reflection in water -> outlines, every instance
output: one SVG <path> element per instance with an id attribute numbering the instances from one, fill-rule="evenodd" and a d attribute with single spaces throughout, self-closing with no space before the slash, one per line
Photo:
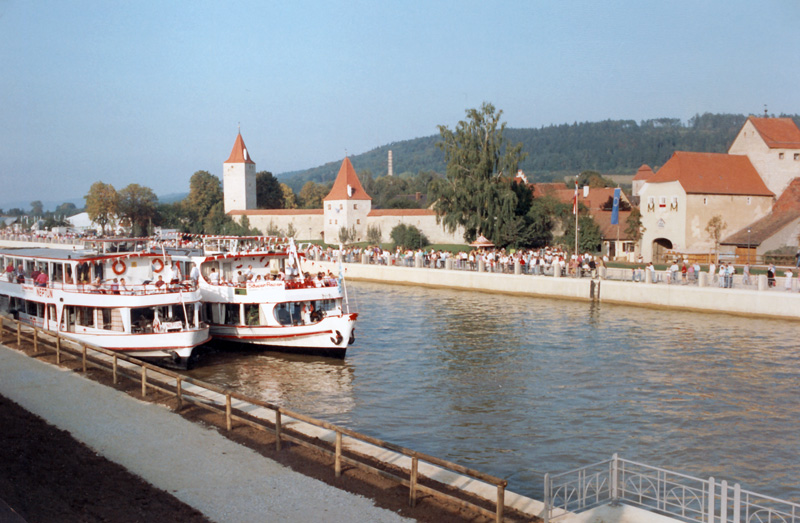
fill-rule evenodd
<path id="1" fill-rule="evenodd" d="M 347 290 L 357 295 L 361 312 L 357 326 L 357 340 L 344 361 L 259 354 L 217 355 L 192 374 L 387 440 L 507 478 L 513 491 L 536 493 L 540 484 L 533 470 L 557 472 L 608 458 L 611 454 L 696 475 L 741 482 L 744 488 L 800 502 L 800 403 L 797 398 L 800 369 L 797 323 L 565 301 L 351 282 Z"/>

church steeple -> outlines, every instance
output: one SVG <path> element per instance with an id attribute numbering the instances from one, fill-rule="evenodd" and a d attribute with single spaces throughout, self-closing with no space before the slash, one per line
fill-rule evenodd
<path id="1" fill-rule="evenodd" d="M 237 137 L 230 155 L 228 159 L 223 163 L 250 163 L 254 164 L 244 143 L 244 142 L 240 132 Z"/>

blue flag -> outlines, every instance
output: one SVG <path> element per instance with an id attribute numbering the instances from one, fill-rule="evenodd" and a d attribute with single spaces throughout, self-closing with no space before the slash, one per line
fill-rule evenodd
<path id="1" fill-rule="evenodd" d="M 610 224 L 615 225 L 619 225 L 619 210 L 620 192 L 620 188 L 616 188 L 614 191 L 612 212 Z"/>

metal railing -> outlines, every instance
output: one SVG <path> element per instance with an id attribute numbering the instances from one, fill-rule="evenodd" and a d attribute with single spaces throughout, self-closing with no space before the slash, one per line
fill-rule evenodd
<path id="1" fill-rule="evenodd" d="M 739 484 L 729 485 L 727 481 L 717 482 L 713 477 L 702 479 L 672 471 L 620 458 L 616 454 L 610 459 L 558 474 L 545 474 L 544 496 L 545 510 L 542 516 L 545 522 L 555 521 L 571 513 L 581 512 L 600 505 L 624 503 L 687 522 L 718 523 L 800 523 L 800 505 L 795 503 L 743 490 Z"/>
<path id="2" fill-rule="evenodd" d="M 498 523 L 504 521 L 506 480 L 342 427 L 254 398 L 109 350 L 83 342 L 74 342 L 56 333 L 0 316 L 0 344 L 7 338 L 21 348 L 23 340 L 32 343 L 34 354 L 39 355 L 48 344 L 56 355 L 56 363 L 60 365 L 65 355 L 80 358 L 82 372 L 86 373 L 89 367 L 111 372 L 114 385 L 123 377 L 141 383 L 141 395 L 146 398 L 149 388 L 176 397 L 179 411 L 185 402 L 225 416 L 226 430 L 233 430 L 235 421 L 275 435 L 275 450 L 280 451 L 285 441 L 313 448 L 333 457 L 335 477 L 340 478 L 344 464 L 373 473 L 407 487 L 409 491 L 409 505 L 414 508 L 420 493 L 437 497 L 492 518 Z M 298 421 L 333 432 L 336 436 L 333 445 L 318 437 L 308 436 L 297 430 L 283 427 L 289 420 Z M 496 488 L 496 496 L 494 500 L 478 496 L 465 490 L 463 486 L 472 485 L 477 482 Z M 369 454 L 344 449 L 344 438 L 359 444 L 388 451 Z M 444 484 L 432 477 L 444 471 L 462 477 L 458 481 Z M 220 395 L 224 401 L 217 401 L 212 397 L 185 390 L 185 384 L 190 384 L 202 390 Z M 251 414 L 254 407 L 266 409 L 274 413 L 274 422 Z M 409 467 L 398 465 L 397 460 L 398 455 L 409 459 Z M 433 472 L 426 475 L 419 468 L 427 464 Z M 10 329 L 6 328 L 7 323 L 14 326 Z"/>

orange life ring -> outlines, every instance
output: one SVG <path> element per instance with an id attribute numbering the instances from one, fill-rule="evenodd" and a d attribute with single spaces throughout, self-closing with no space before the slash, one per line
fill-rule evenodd
<path id="1" fill-rule="evenodd" d="M 156 258 L 152 263 L 154 272 L 158 273 L 162 271 L 164 267 L 164 263 L 163 262 L 160 258 Z"/>
<path id="2" fill-rule="evenodd" d="M 117 275 L 119 275 L 123 274 L 126 270 L 126 265 L 124 261 L 120 259 L 116 259 L 112 264 L 112 268 L 113 272 Z M 118 269 L 118 265 L 121 265 L 121 269 Z"/>

